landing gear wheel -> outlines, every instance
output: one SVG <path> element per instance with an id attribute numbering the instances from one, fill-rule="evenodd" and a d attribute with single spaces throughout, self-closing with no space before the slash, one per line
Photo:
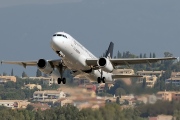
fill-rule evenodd
<path id="1" fill-rule="evenodd" d="M 61 84 L 61 80 L 62 82 L 61 78 L 58 78 L 57 80 L 58 84 Z"/>
<path id="2" fill-rule="evenodd" d="M 97 79 L 98 84 L 99 83 L 101 83 L 101 78 L 99 76 Z"/>
<path id="3" fill-rule="evenodd" d="M 105 77 L 103 77 L 102 80 L 103 83 L 105 83 Z"/>
<path id="4" fill-rule="evenodd" d="M 63 78 L 62 81 L 63 84 L 66 84 L 66 78 Z"/>

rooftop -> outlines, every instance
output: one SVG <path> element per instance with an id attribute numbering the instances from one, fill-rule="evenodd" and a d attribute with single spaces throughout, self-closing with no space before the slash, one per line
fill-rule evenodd
<path id="1" fill-rule="evenodd" d="M 55 90 L 46 90 L 44 91 L 35 91 L 34 94 L 41 94 L 45 93 L 54 94 L 58 94 L 63 91 Z"/>

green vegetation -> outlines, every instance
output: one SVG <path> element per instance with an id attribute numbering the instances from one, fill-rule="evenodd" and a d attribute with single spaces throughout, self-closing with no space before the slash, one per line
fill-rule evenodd
<path id="1" fill-rule="evenodd" d="M 166 101 L 158 101 L 154 104 L 139 104 L 141 105 L 134 107 L 136 108 L 128 108 L 122 109 L 122 108 L 119 104 L 113 103 L 107 103 L 103 108 L 102 106 L 99 110 L 87 109 L 83 109 L 79 111 L 75 106 L 68 105 L 66 106 L 60 107 L 56 107 L 42 111 L 39 108 L 37 111 L 33 111 L 33 107 L 29 105 L 26 109 L 18 109 L 12 110 L 8 108 L 1 106 L 0 109 L 0 119 L 3 120 L 54 120 L 103 120 L 147 120 L 147 117 L 152 116 L 156 116 L 160 114 L 163 114 L 175 116 L 177 120 L 180 120 L 180 106 L 179 102 L 173 102 L 175 101 L 170 102 Z"/>
<path id="2" fill-rule="evenodd" d="M 180 114 L 177 113 L 180 113 L 180 106 L 179 102 L 171 101 L 173 102 L 165 101 L 158 101 L 154 104 L 147 104 L 141 105 L 135 108 L 138 112 L 139 111 L 141 117 L 156 116 L 161 114 L 172 115 L 178 118 L 176 119 L 179 120 L 180 120 Z"/>
<path id="3" fill-rule="evenodd" d="M 99 109 L 100 110 L 84 109 L 79 111 L 76 107 L 69 105 L 61 107 L 54 108 L 43 111 L 39 110 L 37 111 L 33 111 L 28 108 L 26 109 L 16 110 L 12 110 L 4 107 L 0 107 L 0 119 L 3 120 L 147 120 L 138 116 L 141 114 L 137 111 L 132 109 L 125 109 L 123 110 L 119 105 L 115 104 L 107 104 L 106 106 Z"/>
<path id="4" fill-rule="evenodd" d="M 20 100 L 28 99 L 32 98 L 34 92 L 37 91 L 37 88 L 31 89 L 33 90 L 27 89 L 22 89 L 22 87 L 25 87 L 23 86 L 30 83 L 31 84 L 37 84 L 42 85 L 42 89 L 45 90 L 50 90 L 59 88 L 59 85 L 55 84 L 54 84 L 50 86 L 49 86 L 45 84 L 43 84 L 43 80 L 36 80 L 22 79 L 17 77 L 17 79 L 16 83 L 11 81 L 5 83 L 1 85 L 0 86 L 0 99 L 7 100 L 22 99 Z"/>

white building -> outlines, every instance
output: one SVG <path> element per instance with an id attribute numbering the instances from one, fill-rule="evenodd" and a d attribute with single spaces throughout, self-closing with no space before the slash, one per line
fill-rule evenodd
<path id="1" fill-rule="evenodd" d="M 43 91 L 35 91 L 33 94 L 33 99 L 34 101 L 47 102 L 51 102 L 49 101 L 53 102 L 57 101 L 59 99 L 67 97 L 66 96 L 66 95 L 63 91 L 53 90 L 47 90 Z"/>
<path id="2" fill-rule="evenodd" d="M 173 78 L 166 79 L 165 82 L 167 84 L 171 83 L 172 84 L 178 86 L 180 86 L 180 77 L 171 77 Z"/>
<path id="3" fill-rule="evenodd" d="M 29 104 L 31 103 L 26 100 L 0 100 L 0 106 L 3 106 L 14 109 L 17 108 L 26 108 L 28 104 Z"/>
<path id="4" fill-rule="evenodd" d="M 165 71 L 161 70 L 162 71 L 146 71 L 142 70 L 144 71 L 137 71 L 136 74 L 139 75 L 146 76 L 150 76 L 155 75 L 157 77 L 161 77 L 162 75 Z"/>
<path id="5" fill-rule="evenodd" d="M 7 82 L 10 81 L 16 82 L 16 77 L 14 76 L 0 76 L 0 83 L 2 83 L 2 84 Z"/>
<path id="6" fill-rule="evenodd" d="M 132 69 L 114 69 L 113 72 L 113 74 L 117 74 L 130 75 L 134 75 L 134 70 Z"/>
<path id="7" fill-rule="evenodd" d="M 146 71 L 142 70 L 144 71 L 137 71 L 137 75 L 140 75 L 144 77 L 138 78 L 137 84 L 138 83 L 143 83 L 144 78 L 146 81 L 146 83 L 147 87 L 151 87 L 152 88 L 155 84 L 157 82 L 157 78 L 161 77 L 162 75 L 165 71 Z"/>
<path id="8" fill-rule="evenodd" d="M 39 90 L 43 89 L 42 88 L 42 86 L 40 85 L 32 84 L 28 84 L 24 86 L 24 89 L 32 89 L 37 88 Z"/>
<path id="9" fill-rule="evenodd" d="M 57 84 L 57 80 L 50 76 L 48 77 L 44 77 L 40 76 L 42 77 L 24 77 L 21 79 L 25 79 L 38 80 L 43 80 L 43 84 L 48 84 L 46 85 L 51 86 L 53 84 Z"/>

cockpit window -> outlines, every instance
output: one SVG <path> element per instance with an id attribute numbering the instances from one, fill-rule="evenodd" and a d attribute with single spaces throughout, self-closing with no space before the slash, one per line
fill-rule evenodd
<path id="1" fill-rule="evenodd" d="M 68 37 L 62 34 L 55 34 L 52 36 L 61 36 L 65 38 L 66 38 Z"/>

